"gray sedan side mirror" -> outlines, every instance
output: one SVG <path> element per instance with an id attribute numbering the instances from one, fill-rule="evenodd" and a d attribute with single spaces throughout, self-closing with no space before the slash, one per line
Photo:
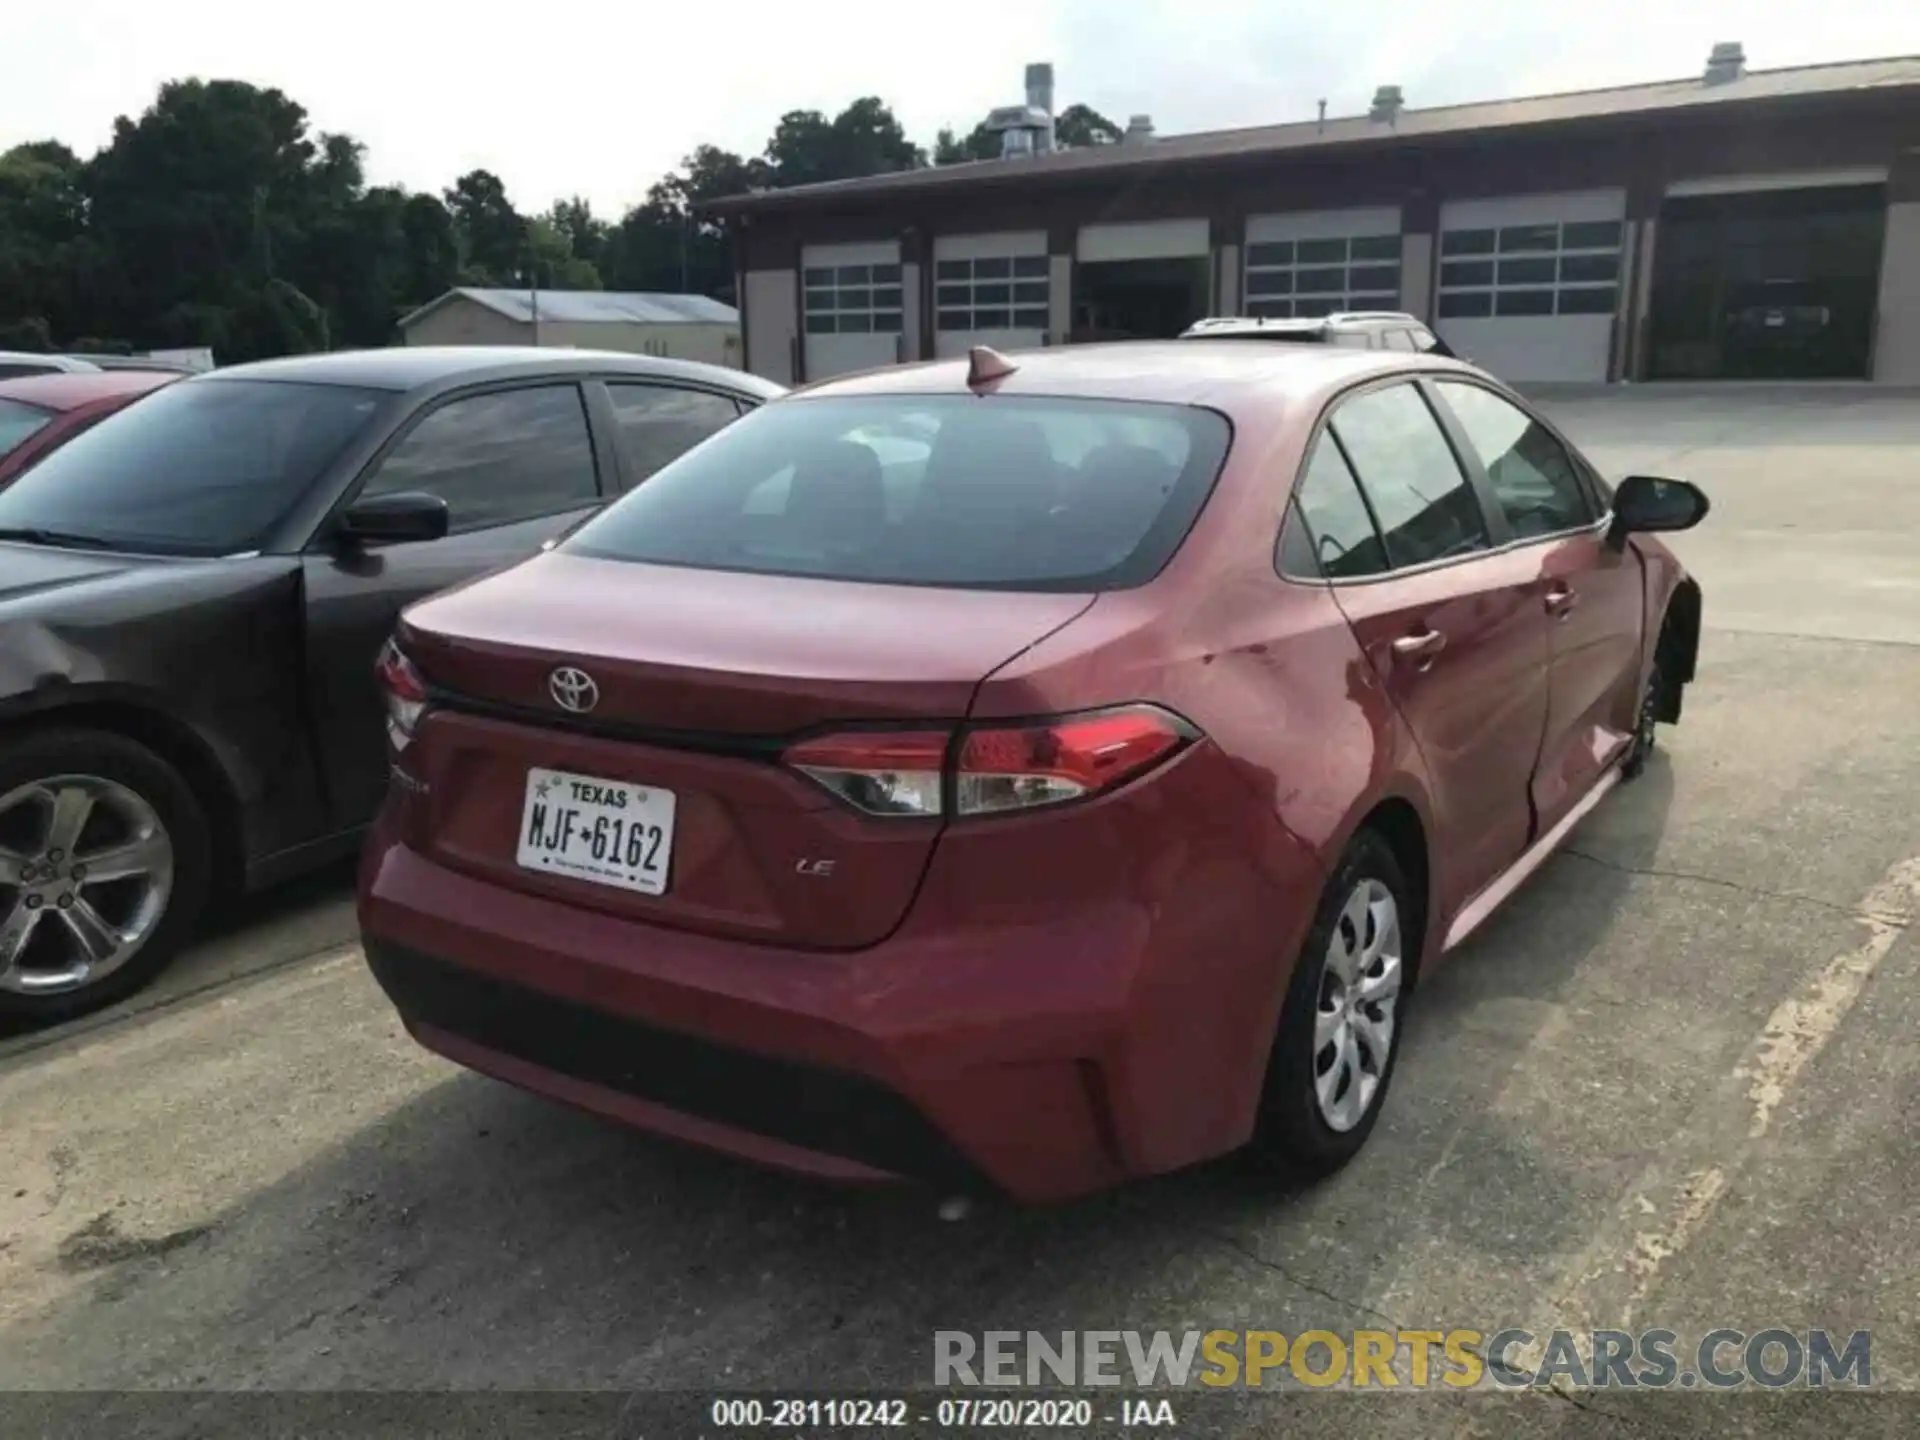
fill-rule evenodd
<path id="1" fill-rule="evenodd" d="M 335 528 L 336 536 L 352 545 L 440 540 L 449 532 L 449 507 L 440 497 L 422 492 L 398 492 L 359 499 L 339 515 Z"/>

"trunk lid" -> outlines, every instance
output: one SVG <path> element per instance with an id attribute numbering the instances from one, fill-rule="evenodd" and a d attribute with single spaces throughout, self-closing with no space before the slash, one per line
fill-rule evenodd
<path id="1" fill-rule="evenodd" d="M 419 604 L 403 618 L 400 641 L 437 697 L 405 759 L 426 790 L 413 798 L 415 842 L 442 863 L 521 890 L 677 928 L 807 948 L 848 949 L 874 944 L 898 924 L 917 889 L 942 821 L 861 815 L 778 759 L 796 733 L 882 722 L 943 726 L 964 717 L 978 683 L 991 671 L 1086 610 L 1091 596 L 931 589 L 675 568 L 554 553 Z M 673 817 L 664 893 L 654 895 L 525 867 L 516 858 L 531 809 L 528 774 L 534 768 L 672 793 Z M 563 709 L 549 681 L 562 666 L 590 677 L 596 698 L 583 714 Z"/>

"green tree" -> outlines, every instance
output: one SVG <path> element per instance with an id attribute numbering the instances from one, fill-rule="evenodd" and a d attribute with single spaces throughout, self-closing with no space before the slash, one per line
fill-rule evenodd
<path id="1" fill-rule="evenodd" d="M 829 180 L 858 177 L 914 168 L 926 164 L 926 154 L 908 140 L 897 118 L 881 99 L 869 96 L 857 99 L 829 121 L 821 111 L 791 111 L 781 118 L 764 154 L 771 184 L 783 188 Z"/>
<path id="2" fill-rule="evenodd" d="M 1087 147 L 1119 142 L 1123 134 L 1122 128 L 1100 113 L 1083 104 L 1076 103 L 1060 113 L 1055 122 L 1055 142 L 1062 149 Z"/>
<path id="3" fill-rule="evenodd" d="M 601 278 L 593 262 L 572 252 L 570 233 L 554 223 L 550 217 L 538 217 L 528 223 L 528 258 L 521 277 L 540 287 L 576 290 L 602 289 Z"/>
<path id="4" fill-rule="evenodd" d="M 459 242 L 452 215 L 439 198 L 427 193 L 408 194 L 401 208 L 400 222 L 404 252 L 400 293 L 403 304 L 413 308 L 439 296 L 455 285 L 460 267 Z"/>
<path id="5" fill-rule="evenodd" d="M 943 128 L 938 132 L 932 158 L 935 165 L 944 165 L 997 158 L 1001 153 L 1001 144 L 999 135 L 987 129 L 983 121 L 964 137 L 957 137 L 952 128 Z"/>
<path id="6" fill-rule="evenodd" d="M 120 118 L 111 142 L 89 166 L 90 222 L 134 309 L 151 318 L 181 304 L 234 306 L 274 275 L 278 257 L 298 254 L 319 156 L 306 131 L 305 111 L 278 90 L 263 90 L 240 82 L 191 80 L 164 85 L 154 105 L 136 121 Z"/>
<path id="7" fill-rule="evenodd" d="M 36 353 L 47 353 L 53 349 L 52 335 L 47 320 L 40 315 L 29 315 L 16 319 L 0 321 L 0 349 Z"/>
<path id="8" fill-rule="evenodd" d="M 79 282 L 85 246 L 84 166 L 71 150 L 57 141 L 22 144 L 0 155 L 0 321 L 30 317 L 56 333 L 69 333 L 86 318 L 87 310 Z"/>
<path id="9" fill-rule="evenodd" d="M 735 287 L 730 242 L 722 227 L 697 208 L 712 200 L 770 185 L 774 167 L 762 158 L 746 158 L 712 145 L 700 145 L 683 160 L 678 168 L 650 187 L 645 202 L 629 211 L 607 238 L 600 269 L 613 289 L 696 293 L 731 299 Z"/>
<path id="10" fill-rule="evenodd" d="M 444 196 L 460 247 L 462 274 L 467 283 L 486 285 L 512 284 L 524 271 L 528 260 L 528 229 L 526 220 L 515 210 L 499 177 L 484 169 L 476 169 L 458 178 Z"/>
<path id="11" fill-rule="evenodd" d="M 281 92 L 234 81 L 189 80 L 162 85 L 154 104 L 136 120 L 119 118 L 110 143 L 86 166 L 87 226 L 98 283 L 88 282 L 82 254 L 81 280 L 98 299 L 95 329 L 130 334 L 142 343 L 210 345 L 227 361 L 325 346 L 331 337 L 328 304 L 354 316 L 348 329 L 384 335 L 378 319 L 393 303 L 387 249 L 393 239 L 382 215 L 368 226 L 360 146 L 348 136 L 309 134 L 305 110 Z"/>
<path id="12" fill-rule="evenodd" d="M 601 274 L 608 288 L 623 291 L 679 291 L 681 287 L 681 252 L 687 221 L 683 213 L 663 203 L 651 200 L 630 209 L 608 236 L 602 253 Z"/>
<path id="13" fill-rule="evenodd" d="M 597 265 L 610 227 L 595 215 L 586 199 L 577 196 L 555 203 L 543 220 L 566 238 L 569 255 L 575 260 Z"/>

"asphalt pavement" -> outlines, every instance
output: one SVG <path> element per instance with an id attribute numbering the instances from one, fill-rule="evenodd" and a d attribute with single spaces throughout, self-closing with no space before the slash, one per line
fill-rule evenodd
<path id="1" fill-rule="evenodd" d="M 1556 395 L 1548 405 L 1604 468 L 1685 475 L 1711 490 L 1714 515 L 1675 545 L 1704 584 L 1706 625 L 1698 681 L 1644 776 L 1608 798 L 1537 877 L 1421 990 L 1388 1111 L 1363 1157 L 1317 1189 L 1278 1191 L 1223 1163 L 1048 1211 L 981 1203 L 955 1221 L 918 1190 L 853 1191 L 799 1182 L 630 1133 L 458 1070 L 411 1045 L 358 959 L 342 873 L 256 903 L 131 1006 L 62 1030 L 0 1037 L 0 1390 L 823 1389 L 927 1384 L 935 1330 L 1497 1328 L 1872 1329 L 1875 1388 L 1920 1391 L 1919 1048 L 1920 805 L 1920 399 L 1846 386 Z M 1364 1412 L 1370 1433 L 1775 1433 L 1840 1416 L 1797 1397 L 1663 1397 L 1653 1406 L 1592 1393 L 1502 1397 L 1500 1410 L 1437 1412 L 1438 1396 Z M 1854 1410 L 1845 1433 L 1910 1433 L 1915 1411 Z M 1289 1434 L 1351 1431 L 1360 1411 L 1295 1412 Z"/>

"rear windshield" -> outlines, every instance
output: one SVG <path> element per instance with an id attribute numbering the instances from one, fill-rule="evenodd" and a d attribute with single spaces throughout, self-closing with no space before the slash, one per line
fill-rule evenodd
<path id="1" fill-rule="evenodd" d="M 4 457 L 53 419 L 49 412 L 11 400 L 0 398 L 0 459 Z"/>
<path id="2" fill-rule="evenodd" d="M 1230 443 L 1229 423 L 1217 413 L 1186 406 L 1058 398 L 946 396 L 801 398 L 764 406 L 672 463 L 575 534 L 563 548 L 583 555 L 693 567 L 942 587 L 1088 591 L 1124 588 L 1147 582 L 1170 560 L 1207 498 Z"/>
<path id="3" fill-rule="evenodd" d="M 382 399 L 381 393 L 328 385 L 246 380 L 197 380 L 169 385 L 102 421 L 46 456 L 0 493 L 0 529 L 43 529 L 114 547 L 143 552 L 218 555 L 254 549 L 371 417 Z"/>

